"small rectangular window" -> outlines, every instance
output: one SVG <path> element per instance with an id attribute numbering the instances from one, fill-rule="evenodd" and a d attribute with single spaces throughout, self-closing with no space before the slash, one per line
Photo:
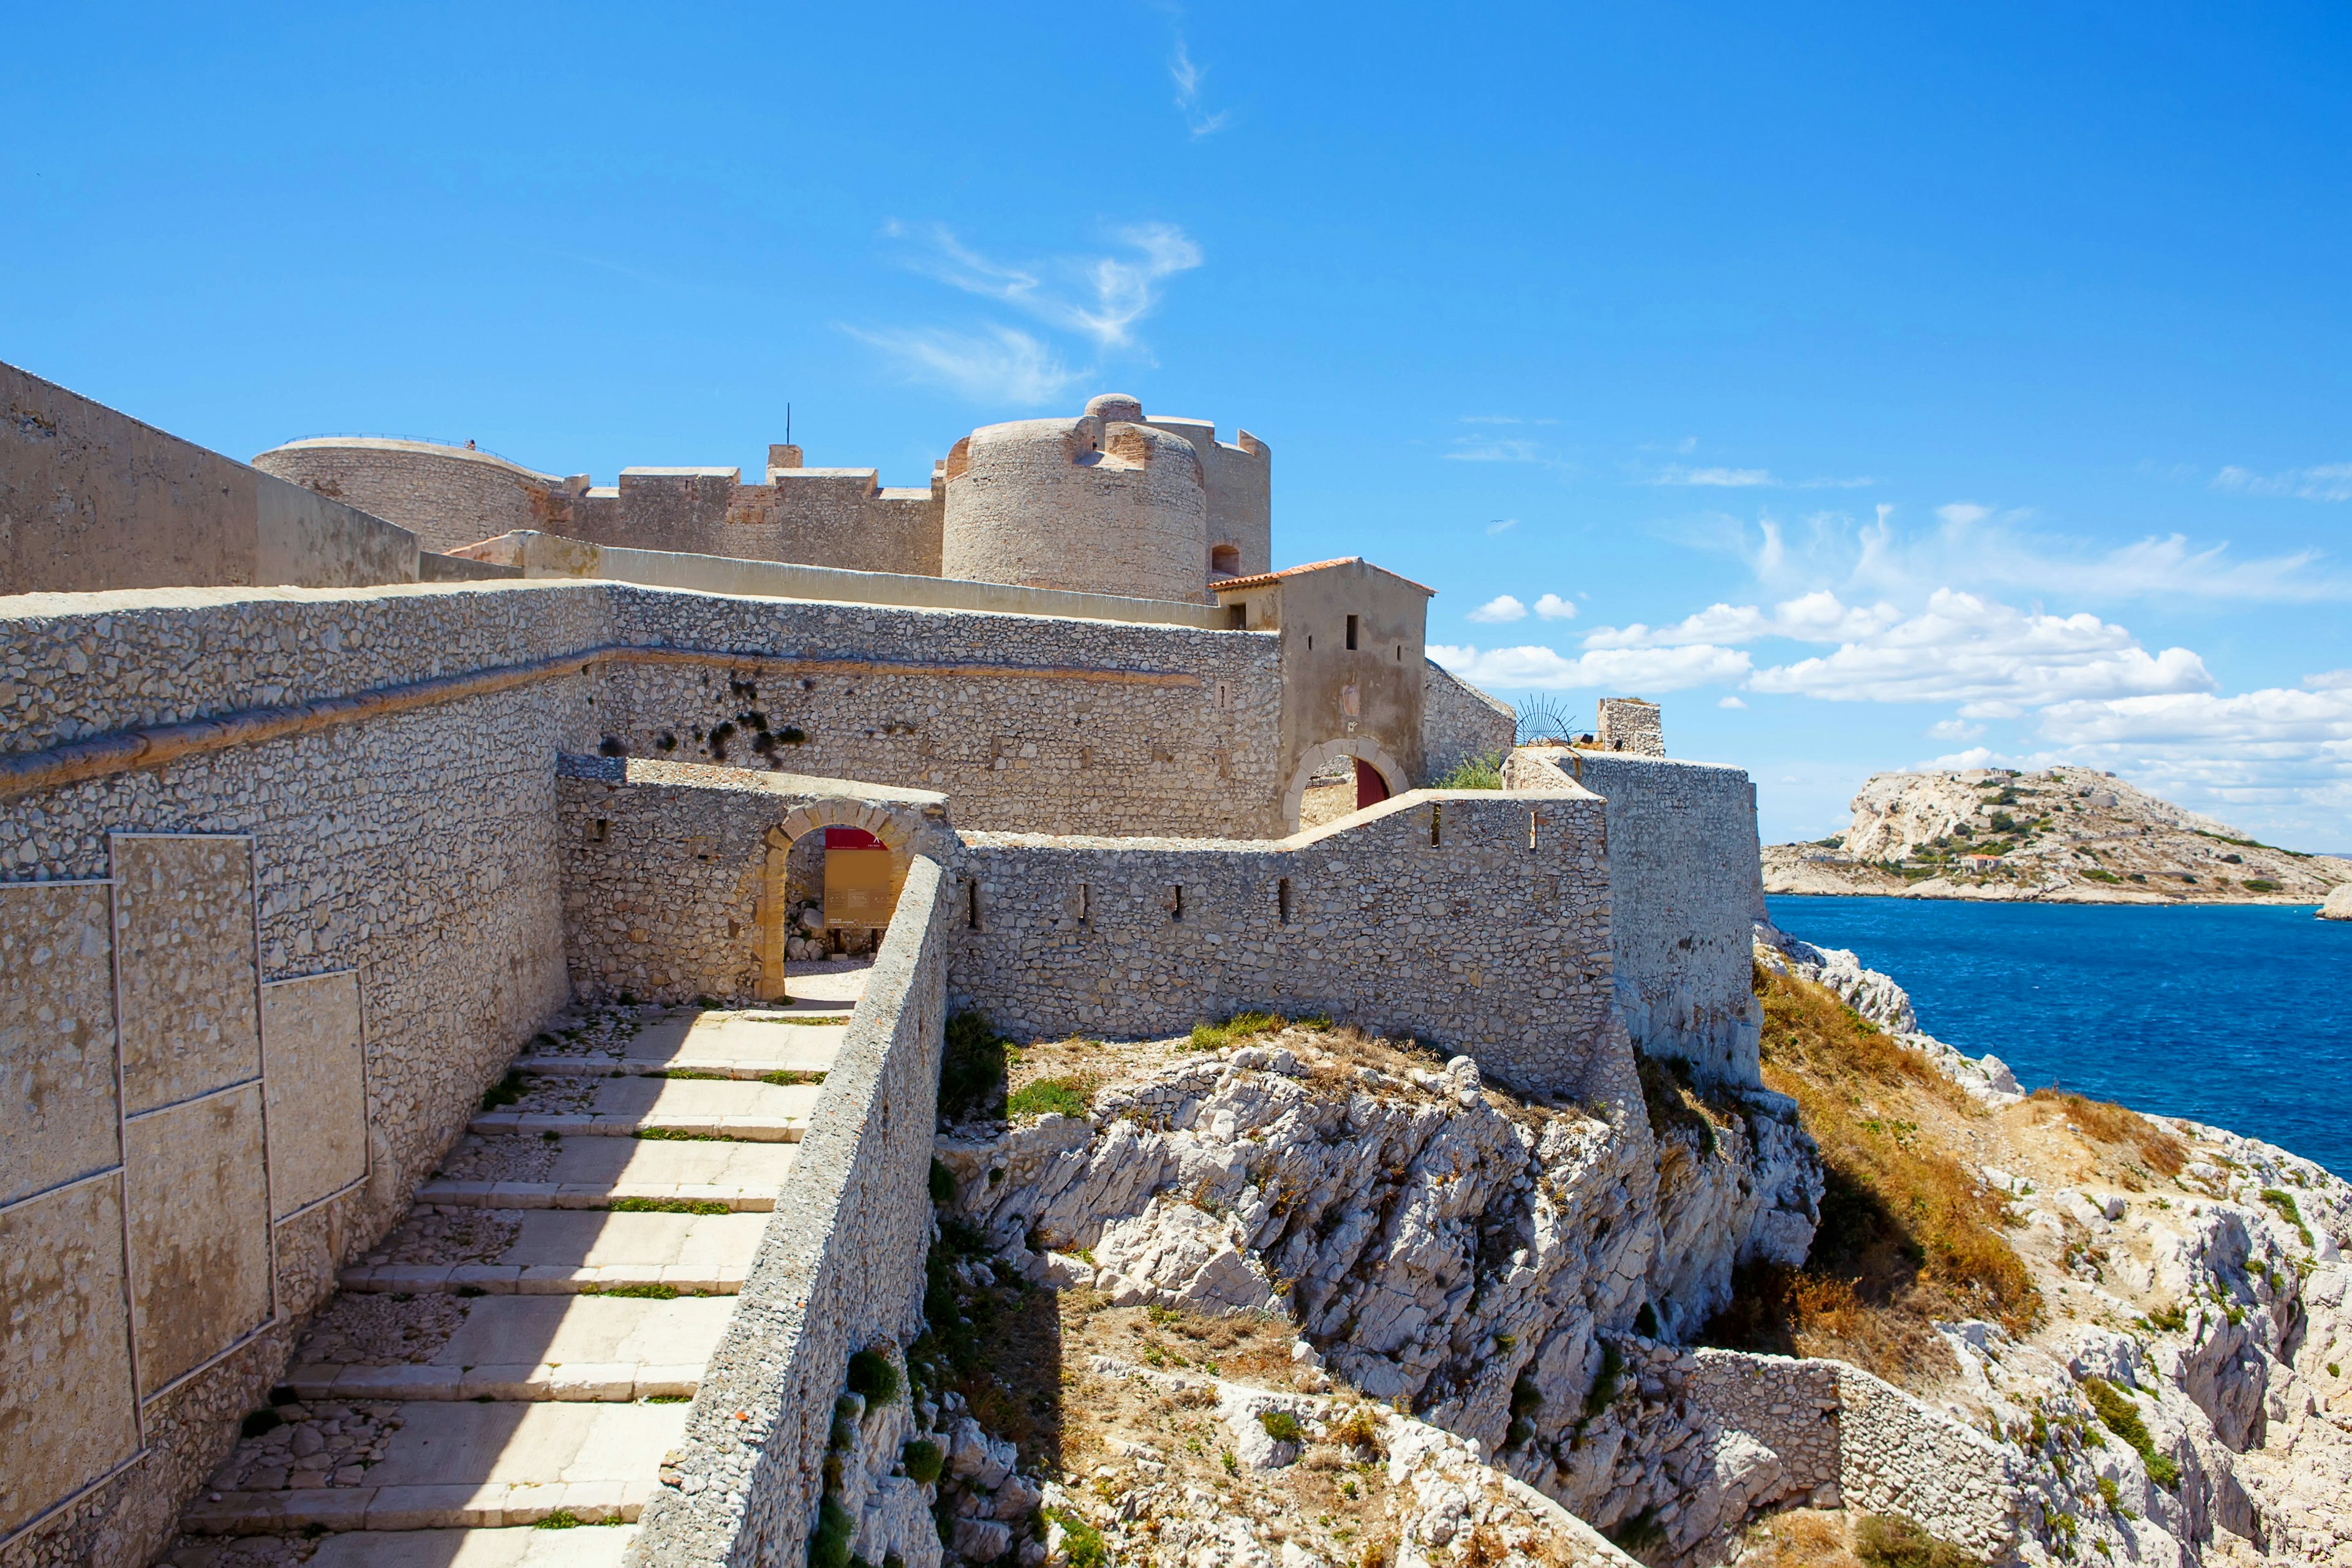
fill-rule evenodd
<path id="1" fill-rule="evenodd" d="M 1346 648 L 1352 651 L 1359 649 L 1359 616 L 1352 614 L 1346 616 Z"/>
<path id="2" fill-rule="evenodd" d="M 1183 890 L 1181 884 L 1171 886 L 1169 906 L 1172 921 L 1181 921 L 1184 917 Z"/>
<path id="3" fill-rule="evenodd" d="M 1433 803 L 1430 820 L 1430 843 L 1432 847 L 1440 847 L 1442 842 L 1442 803 Z"/>
<path id="4" fill-rule="evenodd" d="M 1292 884 L 1289 878 L 1282 878 L 1277 882 L 1277 908 L 1279 923 L 1286 925 L 1292 921 Z"/>
<path id="5" fill-rule="evenodd" d="M 608 839 L 609 825 L 608 819 L 593 819 L 588 828 L 585 837 L 586 842 L 596 844 L 605 843 Z"/>

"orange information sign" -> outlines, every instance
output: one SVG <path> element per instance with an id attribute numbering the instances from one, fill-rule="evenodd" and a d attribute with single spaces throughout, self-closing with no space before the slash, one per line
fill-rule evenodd
<path id="1" fill-rule="evenodd" d="M 896 858 L 886 848 L 843 848 L 827 846 L 824 858 L 824 910 L 826 928 L 877 928 L 888 924 L 898 891 L 893 863 Z"/>

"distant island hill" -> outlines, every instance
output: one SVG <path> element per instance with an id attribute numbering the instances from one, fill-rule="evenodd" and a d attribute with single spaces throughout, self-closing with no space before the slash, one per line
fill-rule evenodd
<path id="1" fill-rule="evenodd" d="M 1816 841 L 1767 846 L 1762 850 L 1762 880 L 1767 893 L 2120 904 L 2320 903 L 2326 917 L 2352 920 L 2352 859 L 2267 846 L 2226 823 L 2179 807 L 2100 770 L 2064 766 L 2035 771 L 1988 769 L 1874 774 L 1852 801 L 1853 822 L 1843 834 Z"/>

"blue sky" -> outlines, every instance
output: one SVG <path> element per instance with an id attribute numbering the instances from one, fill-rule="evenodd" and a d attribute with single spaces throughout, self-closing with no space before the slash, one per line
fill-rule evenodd
<path id="1" fill-rule="evenodd" d="M 2352 14 L 2340 7 L 966 7 L 853 8 L 41 8 L 12 18 L 0 79 L 15 136 L 0 181 L 0 357 L 241 458 L 295 436 L 343 431 L 468 439 L 540 468 L 610 479 L 625 464 L 760 463 L 790 404 L 810 462 L 879 466 L 885 483 L 917 484 L 958 434 L 1116 388 L 1274 447 L 1278 562 L 1359 552 L 1435 586 L 1431 640 L 1501 694 L 1662 699 L 1671 750 L 1751 768 L 1769 839 L 1832 831 L 1868 772 L 1942 760 L 2092 763 L 2295 847 L 2352 848 Z"/>

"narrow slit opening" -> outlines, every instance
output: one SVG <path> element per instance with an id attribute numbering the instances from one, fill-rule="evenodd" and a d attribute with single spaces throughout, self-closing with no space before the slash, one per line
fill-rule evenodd
<path id="1" fill-rule="evenodd" d="M 1286 925 L 1292 922 L 1292 884 L 1289 878 L 1281 878 L 1277 884 L 1277 902 L 1278 922 Z"/>
<path id="2" fill-rule="evenodd" d="M 1346 616 L 1346 648 L 1350 651 L 1357 651 L 1359 645 L 1359 618 L 1357 615 L 1350 614 Z"/>
<path id="3" fill-rule="evenodd" d="M 1442 803 L 1433 803 L 1431 809 L 1430 825 L 1430 843 L 1433 847 L 1442 846 Z"/>
<path id="4" fill-rule="evenodd" d="M 981 929 L 981 895 L 978 881 L 974 879 L 966 883 L 967 900 L 967 925 L 970 930 L 977 931 Z"/>

